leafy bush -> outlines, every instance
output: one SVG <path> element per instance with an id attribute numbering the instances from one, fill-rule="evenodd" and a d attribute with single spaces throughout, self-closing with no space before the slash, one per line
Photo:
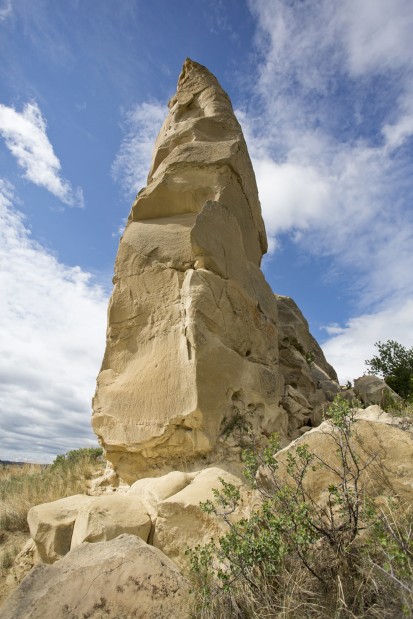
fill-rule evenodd
<path id="1" fill-rule="evenodd" d="M 281 465 L 276 455 L 278 448 L 277 437 L 273 437 L 268 447 L 261 452 L 254 447 L 244 451 L 245 475 L 261 501 L 250 517 L 234 522 L 232 516 L 241 504 L 239 489 L 221 480 L 224 489 L 214 492 L 214 501 L 207 501 L 201 505 L 204 512 L 223 519 L 228 524 L 228 532 L 218 540 L 188 551 L 191 563 L 190 571 L 196 593 L 194 600 L 194 617 L 209 618 L 328 618 L 400 617 L 413 607 L 413 519 L 411 511 L 399 502 L 389 502 L 379 508 L 367 494 L 364 479 L 375 456 L 361 457 L 353 411 L 347 401 L 337 398 L 330 408 L 331 430 L 327 432 L 334 442 L 337 466 L 311 453 L 306 445 L 301 444 L 287 454 L 285 465 Z M 323 501 L 315 502 L 305 482 L 308 472 L 327 467 L 337 481 L 325 488 Z"/>
<path id="2" fill-rule="evenodd" d="M 390 387 L 403 398 L 408 398 L 413 396 L 413 346 L 409 350 L 394 340 L 389 340 L 384 343 L 379 341 L 375 345 L 380 353 L 365 362 L 370 368 L 367 373 L 381 376 Z"/>
<path id="3" fill-rule="evenodd" d="M 87 462 L 94 463 L 102 461 L 103 455 L 103 448 L 81 448 L 79 449 L 70 451 L 65 454 L 59 454 L 52 463 L 51 468 L 55 469 L 62 466 L 73 466 L 81 463 L 83 464 Z"/>

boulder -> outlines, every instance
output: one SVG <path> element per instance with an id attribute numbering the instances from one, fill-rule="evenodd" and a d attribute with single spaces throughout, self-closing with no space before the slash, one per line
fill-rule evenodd
<path id="1" fill-rule="evenodd" d="M 90 497 L 85 495 L 74 495 L 53 502 L 41 504 L 30 509 L 28 515 L 28 523 L 31 536 L 36 544 L 37 550 L 42 561 L 46 563 L 52 563 L 65 555 L 70 549 L 73 530 L 76 518 L 80 508 L 90 501 Z"/>
<path id="2" fill-rule="evenodd" d="M 151 517 L 152 521 L 156 520 L 157 512 L 157 507 L 160 502 L 178 493 L 196 478 L 197 473 L 185 473 L 178 471 L 174 471 L 166 475 L 156 478 L 146 478 L 136 481 L 130 488 L 128 494 L 132 496 L 137 496 L 142 502 Z"/>
<path id="3" fill-rule="evenodd" d="M 151 528 L 151 519 L 141 499 L 137 495 L 131 496 L 113 494 L 91 497 L 89 501 L 80 508 L 74 525 L 71 543 L 71 550 L 85 542 L 93 542 L 108 541 L 115 538 L 121 534 L 128 534 L 135 535 L 144 541 L 148 541 Z"/>
<path id="4" fill-rule="evenodd" d="M 242 485 L 241 479 L 218 467 L 214 467 L 200 471 L 190 484 L 176 494 L 158 503 L 158 511 L 153 540 L 153 545 L 160 549 L 180 566 L 185 566 L 187 562 L 185 555 L 185 549 L 194 547 L 199 544 L 206 544 L 211 538 L 220 536 L 227 530 L 227 526 L 222 520 L 207 514 L 201 510 L 200 503 L 209 500 L 214 500 L 213 489 L 222 490 L 221 479 L 238 487 Z M 234 519 L 242 514 L 235 514 Z"/>
<path id="5" fill-rule="evenodd" d="M 403 420 L 384 413 L 378 406 L 371 406 L 366 409 L 358 409 L 351 430 L 350 446 L 358 460 L 358 466 L 362 469 L 368 463 L 366 470 L 361 473 L 360 486 L 364 485 L 372 497 L 389 496 L 399 496 L 411 502 L 413 487 L 413 433 Z M 285 471 L 289 455 L 294 455 L 298 446 L 306 444 L 310 452 L 315 454 L 315 468 L 309 467 L 303 485 L 313 500 L 319 503 L 327 496 L 329 486 L 338 482 L 339 478 L 332 469 L 340 469 L 340 461 L 338 457 L 338 446 L 340 437 L 337 428 L 329 421 L 324 421 L 321 425 L 307 432 L 277 454 L 277 458 L 281 465 L 279 472 L 287 481 L 289 477 Z M 264 484 L 270 483 L 264 468 L 259 473 Z M 319 464 L 323 461 L 327 466 Z"/>
<path id="6" fill-rule="evenodd" d="M 386 404 L 386 402 L 392 401 L 396 402 L 401 401 L 401 397 L 387 385 L 384 380 L 374 375 L 365 375 L 354 380 L 354 391 L 358 399 L 365 405 L 372 405 L 376 404 L 381 406 Z"/>
<path id="7" fill-rule="evenodd" d="M 189 588 L 187 583 L 173 562 L 155 548 L 149 546 L 136 536 L 122 535 L 111 541 L 81 545 L 53 565 L 39 564 L 29 573 L 0 610 L 0 619 L 76 619 L 80 618 L 107 619 L 135 618 L 140 619 L 162 619 L 166 617 L 177 619 L 190 618 L 187 608 Z"/>

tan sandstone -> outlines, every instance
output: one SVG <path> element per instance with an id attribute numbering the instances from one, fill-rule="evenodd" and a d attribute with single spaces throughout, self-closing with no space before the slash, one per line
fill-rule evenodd
<path id="1" fill-rule="evenodd" d="M 84 542 L 93 542 L 108 541 L 115 538 L 121 534 L 130 534 L 135 535 L 144 541 L 148 541 L 151 528 L 151 519 L 144 504 L 138 496 L 112 495 L 91 497 L 88 502 L 80 508 L 74 525 L 71 543 L 71 550 Z"/>
<path id="2" fill-rule="evenodd" d="M 384 405 L 386 401 L 401 402 L 402 398 L 386 384 L 384 380 L 374 375 L 365 375 L 354 380 L 354 391 L 357 398 L 365 405 Z"/>
<path id="3" fill-rule="evenodd" d="M 31 508 L 28 514 L 28 523 L 31 536 L 36 544 L 37 550 L 42 561 L 48 563 L 52 563 L 66 554 L 70 549 L 73 530 L 76 518 L 81 507 L 90 502 L 90 497 L 83 495 L 74 495 L 52 502 L 39 505 Z"/>
<path id="4" fill-rule="evenodd" d="M 288 343 L 280 366 L 278 304 L 260 269 L 260 262 L 267 245 L 255 178 L 243 135 L 228 97 L 212 74 L 204 67 L 187 58 L 179 78 L 177 92 L 169 104 L 169 112 L 156 142 L 147 186 L 140 191 L 132 208 L 116 259 L 113 293 L 109 304 L 106 349 L 97 384 L 92 425 L 116 473 L 129 483 L 146 476 L 159 476 L 174 469 L 196 470 L 210 463 L 235 458 L 237 446 L 228 442 L 222 428 L 235 417 L 247 418 L 256 433 L 266 436 L 277 430 L 284 437 L 318 417 L 319 410 L 327 396 L 321 382 L 335 380 L 320 351 L 316 351 L 317 377 L 311 376 L 306 362 L 307 344 L 299 351 Z M 290 383 L 285 368 L 292 358 L 295 369 Z M 300 411 L 294 413 L 295 401 L 301 405 Z M 284 391 L 289 384 L 294 391 Z"/>
<path id="5" fill-rule="evenodd" d="M 207 514 L 200 508 L 200 503 L 209 500 L 214 500 L 213 489 L 222 490 L 221 479 L 238 487 L 242 486 L 242 480 L 224 470 L 217 467 L 213 467 L 199 472 L 190 484 L 176 494 L 160 502 L 157 507 L 157 516 L 153 541 L 153 545 L 158 548 L 182 567 L 187 565 L 186 548 L 192 548 L 199 544 L 205 544 L 213 538 L 218 538 L 227 531 L 227 526 L 222 520 Z"/>
<path id="6" fill-rule="evenodd" d="M 156 478 L 146 478 L 136 481 L 130 488 L 128 494 L 134 496 L 138 496 L 142 502 L 151 517 L 152 521 L 156 520 L 158 503 L 176 494 L 192 482 L 198 473 L 185 473 L 178 471 L 174 471 L 166 475 Z"/>
<path id="7" fill-rule="evenodd" d="M 383 412 L 379 406 L 371 406 L 366 409 L 358 409 L 353 423 L 349 445 L 358 459 L 358 465 L 361 470 L 368 464 L 367 468 L 361 473 L 360 484 L 364 485 L 371 497 L 397 496 L 411 502 L 413 487 L 413 435 L 411 426 L 406 426 L 403 419 L 393 417 Z M 281 465 L 287 464 L 289 454 L 295 454 L 297 447 L 305 444 L 316 457 L 314 461 L 315 468 L 310 467 L 305 477 L 304 486 L 312 499 L 318 503 L 323 502 L 327 495 L 329 486 L 338 482 L 339 478 L 332 469 L 340 470 L 340 463 L 337 453 L 340 437 L 337 428 L 329 421 L 325 421 L 319 426 L 311 430 L 277 454 L 277 458 Z M 289 480 L 282 465 L 279 473 Z M 262 468 L 260 473 L 265 484 L 266 473 Z M 324 462 L 327 466 L 319 463 Z"/>
<path id="8" fill-rule="evenodd" d="M 111 541 L 92 544 L 84 544 L 71 551 L 67 556 L 52 565 L 41 564 L 37 566 L 25 577 L 20 586 L 9 598 L 0 610 L 0 619 L 73 619 L 90 617 L 112 619 L 128 618 L 145 619 L 162 619 L 169 617 L 176 619 L 186 619 L 189 615 L 187 608 L 188 586 L 175 564 L 157 549 L 149 546 L 136 536 L 122 535 Z"/>

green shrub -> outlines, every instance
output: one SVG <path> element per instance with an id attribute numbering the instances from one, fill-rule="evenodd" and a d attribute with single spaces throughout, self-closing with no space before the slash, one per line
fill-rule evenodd
<path id="1" fill-rule="evenodd" d="M 80 464 L 80 463 L 85 464 L 86 462 L 95 463 L 102 461 L 103 455 L 103 448 L 81 448 L 79 449 L 70 451 L 65 454 L 59 454 L 52 463 L 51 468 L 55 469 L 62 466 L 74 466 Z"/>
<path id="2" fill-rule="evenodd" d="M 367 493 L 363 482 L 374 457 L 362 458 L 355 446 L 358 442 L 353 408 L 339 397 L 332 404 L 329 411 L 332 427 L 329 433 L 334 442 L 338 466 L 313 454 L 305 444 L 298 445 L 294 452 L 288 452 L 285 464 L 281 465 L 275 454 L 278 450 L 277 437 L 273 437 L 267 448 L 262 451 L 253 446 L 244 452 L 245 476 L 261 501 L 250 517 L 234 522 L 231 517 L 240 506 L 241 498 L 237 488 L 221 480 L 224 489 L 214 492 L 214 499 L 200 505 L 207 514 L 223 519 L 229 530 L 220 539 L 187 551 L 191 562 L 190 573 L 195 591 L 193 613 L 196 618 L 313 618 L 329 618 L 400 617 L 413 607 L 412 516 L 410 509 L 400 503 L 378 507 Z M 305 484 L 307 473 L 326 466 L 336 476 L 337 482 L 324 489 L 324 501 L 315 502 Z"/>

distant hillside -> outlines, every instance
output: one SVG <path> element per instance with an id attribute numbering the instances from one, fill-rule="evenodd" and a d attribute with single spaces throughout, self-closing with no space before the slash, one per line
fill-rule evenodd
<path id="1" fill-rule="evenodd" d="M 20 466 L 29 465 L 33 463 L 25 462 L 19 462 L 15 461 L 1 460 L 0 458 L 0 466 L 8 466 L 12 465 L 16 466 Z M 37 466 L 48 466 L 46 465 L 41 465 L 37 464 Z"/>

